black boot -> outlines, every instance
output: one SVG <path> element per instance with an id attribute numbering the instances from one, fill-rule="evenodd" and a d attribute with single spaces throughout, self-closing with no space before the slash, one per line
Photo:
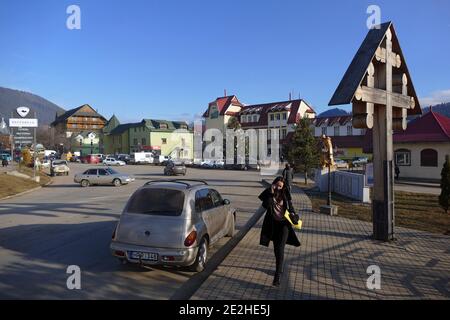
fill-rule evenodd
<path id="1" fill-rule="evenodd" d="M 274 279 L 273 282 L 273 286 L 279 286 L 280 284 L 280 275 L 279 273 L 275 273 Z"/>

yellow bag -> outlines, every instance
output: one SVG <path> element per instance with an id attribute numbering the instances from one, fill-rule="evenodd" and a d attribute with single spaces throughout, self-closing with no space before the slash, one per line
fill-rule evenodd
<path id="1" fill-rule="evenodd" d="M 293 224 L 293 222 L 291 220 L 289 215 L 289 211 L 286 210 L 284 217 L 285 217 L 294 228 L 300 230 L 302 227 L 302 220 L 299 219 L 298 224 Z"/>

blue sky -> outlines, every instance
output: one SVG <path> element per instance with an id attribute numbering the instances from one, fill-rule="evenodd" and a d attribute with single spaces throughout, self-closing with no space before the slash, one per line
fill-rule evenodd
<path id="1" fill-rule="evenodd" d="M 450 0 L 414 1 L 319 1 L 232 0 L 228 1 L 198 0 L 185 1 L 53 0 L 42 1 L 0 0 L 0 86 L 24 90 L 37 94 L 67 109 L 88 103 L 107 117 L 116 114 L 122 122 L 139 120 L 143 118 L 164 118 L 171 119 L 190 118 L 204 111 L 208 103 L 223 94 L 225 87 L 228 94 L 236 94 L 243 103 L 250 104 L 286 100 L 290 91 L 306 100 L 319 112 L 326 110 L 329 100 L 352 58 L 366 34 L 367 7 L 372 3 L 381 6 L 381 21 L 393 21 L 418 94 L 422 101 L 427 103 L 450 100 Z M 66 29 L 66 8 L 73 3 L 81 7 L 81 30 Z"/>

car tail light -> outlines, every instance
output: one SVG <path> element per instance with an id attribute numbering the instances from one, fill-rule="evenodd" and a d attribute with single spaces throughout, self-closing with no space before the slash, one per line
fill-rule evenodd
<path id="1" fill-rule="evenodd" d="M 175 257 L 173 256 L 163 256 L 162 259 L 164 261 L 174 261 L 175 259 Z"/>
<path id="2" fill-rule="evenodd" d="M 197 237 L 197 233 L 195 230 L 191 232 L 186 238 L 184 242 L 184 244 L 186 247 L 190 247 L 195 241 Z"/>
<path id="3" fill-rule="evenodd" d="M 125 256 L 125 252 L 118 250 L 117 250 L 114 252 L 116 256 L 123 257 Z"/>

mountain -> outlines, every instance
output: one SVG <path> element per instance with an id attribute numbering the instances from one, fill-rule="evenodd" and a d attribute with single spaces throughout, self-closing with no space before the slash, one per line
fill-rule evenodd
<path id="1" fill-rule="evenodd" d="M 346 111 L 342 109 L 336 108 L 332 109 L 331 109 L 321 113 L 316 117 L 328 117 L 341 116 L 345 116 L 350 114 Z"/>
<path id="2" fill-rule="evenodd" d="M 431 106 L 431 107 L 434 113 L 435 112 L 450 118 L 450 102 L 446 102 L 448 103 L 442 103 L 437 105 Z M 422 116 L 429 112 L 430 111 L 430 107 L 422 107 Z M 413 116 L 409 116 L 408 118 L 408 121 L 412 121 L 416 119 L 421 117 L 421 115 L 417 115 Z"/>
<path id="3" fill-rule="evenodd" d="M 448 103 L 444 103 L 437 105 L 431 106 L 433 112 L 439 113 L 445 116 L 450 118 L 450 102 L 446 102 Z M 422 107 L 423 114 L 429 112 L 430 108 L 430 107 L 424 107 L 423 109 Z"/>
<path id="4" fill-rule="evenodd" d="M 55 115 L 57 112 L 62 113 L 66 111 L 54 103 L 53 103 L 37 95 L 22 91 L 0 87 L 0 118 L 2 117 L 6 119 L 10 119 L 12 112 L 16 114 L 15 109 L 20 106 L 25 106 L 35 111 L 40 125 L 49 124 L 55 119 Z"/>

